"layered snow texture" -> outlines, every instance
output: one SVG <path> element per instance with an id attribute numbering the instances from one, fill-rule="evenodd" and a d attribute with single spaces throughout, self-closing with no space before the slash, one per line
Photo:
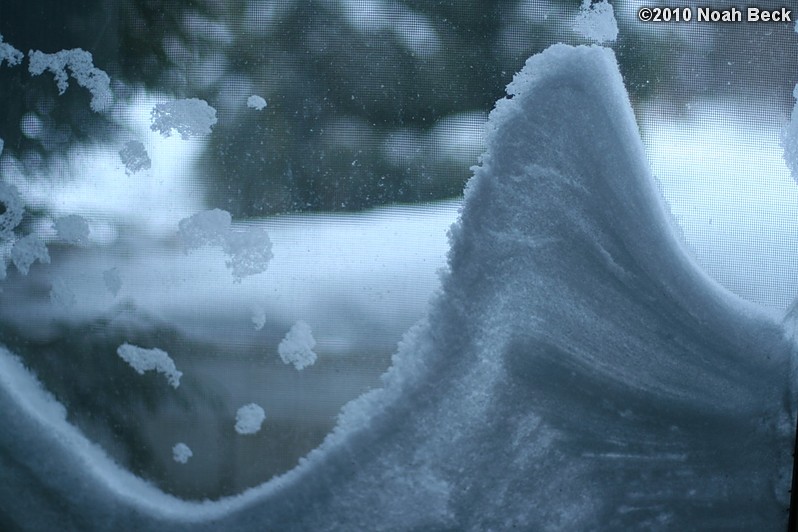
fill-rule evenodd
<path id="1" fill-rule="evenodd" d="M 203 100 L 193 98 L 191 99 L 182 99 L 155 105 L 151 112 L 151 130 L 160 132 L 165 137 L 171 136 L 173 129 L 185 140 L 205 136 L 211 133 L 211 127 L 217 123 L 216 110 Z"/>
<path id="2" fill-rule="evenodd" d="M 70 74 L 80 86 L 86 88 L 92 95 L 90 106 L 93 111 L 98 112 L 105 110 L 113 103 L 113 96 L 110 86 L 110 78 L 105 72 L 94 66 L 92 54 L 79 48 L 68 50 L 64 50 L 51 54 L 30 50 L 29 55 L 29 72 L 33 75 L 40 75 L 46 70 L 53 74 L 60 94 L 64 93 L 68 87 L 68 79 Z"/>
<path id="3" fill-rule="evenodd" d="M 120 159 L 125 166 L 125 170 L 128 175 L 136 173 L 142 170 L 147 170 L 151 168 L 152 163 L 144 145 L 141 141 L 136 140 L 132 140 L 127 142 L 119 152 Z"/>
<path id="4" fill-rule="evenodd" d="M 313 350 L 316 344 L 316 340 L 312 337 L 312 330 L 308 324 L 300 320 L 295 323 L 278 346 L 278 353 L 282 361 L 286 364 L 293 364 L 297 370 L 301 370 L 308 366 L 313 365 L 317 359 L 317 355 Z"/>
<path id="5" fill-rule="evenodd" d="M 20 223 L 24 214 L 24 204 L 17 188 L 13 185 L 0 181 L 0 205 L 4 209 L 0 214 L 0 240 L 6 240 L 13 236 L 13 231 Z"/>
<path id="6" fill-rule="evenodd" d="M 177 370 L 174 362 L 166 352 L 157 348 L 147 349 L 126 343 L 118 347 L 117 354 L 135 370 L 138 374 L 142 375 L 147 371 L 155 371 L 164 375 L 171 386 L 178 389 L 182 372 Z"/>
<path id="7" fill-rule="evenodd" d="M 613 52 L 607 48 L 555 46 L 529 60 L 490 116 L 486 153 L 468 186 L 460 220 L 452 227 L 449 266 L 427 319 L 407 334 L 379 388 L 346 405 L 332 434 L 293 470 L 238 496 L 215 502 L 186 502 L 171 498 L 120 468 L 65 420 L 64 408 L 47 394 L 13 354 L 0 350 L 0 455 L 3 467 L 0 507 L 5 522 L 20 528 L 102 530 L 122 524 L 129 529 L 172 531 L 251 530 L 783 530 L 786 525 L 795 408 L 794 329 L 776 315 L 732 296 L 698 269 L 679 239 L 651 173 Z"/>
<path id="8" fill-rule="evenodd" d="M 52 225 L 56 231 L 59 240 L 66 243 L 79 246 L 85 246 L 89 244 L 89 240 L 90 228 L 87 221 L 83 217 L 73 214 L 57 218 Z"/>
<path id="9" fill-rule="evenodd" d="M 598 43 L 610 42 L 615 41 L 618 35 L 618 26 L 614 14 L 613 6 L 605 0 L 591 5 L 591 0 L 583 0 L 574 23 L 574 30 L 586 38 Z"/>
<path id="10" fill-rule="evenodd" d="M 4 62 L 10 67 L 16 66 L 20 64 L 24 58 L 24 54 L 9 44 L 4 42 L 2 34 L 0 34 L 0 66 L 2 66 Z"/>
<path id="11" fill-rule="evenodd" d="M 220 246 L 227 257 L 225 264 L 231 271 L 236 281 L 240 281 L 245 277 L 265 272 L 273 255 L 271 251 L 272 245 L 267 232 L 263 228 L 253 227 L 235 231 L 232 228 L 232 218 L 228 212 L 220 209 L 214 209 L 195 214 L 178 222 L 178 236 L 183 247 L 186 252 L 206 246 Z"/>
<path id="12" fill-rule="evenodd" d="M 50 258 L 48 250 L 44 242 L 35 234 L 30 234 L 21 238 L 15 242 L 11 250 L 11 259 L 14 264 L 20 273 L 27 275 L 32 264 L 37 261 L 46 264 L 50 264 Z"/>
<path id="13" fill-rule="evenodd" d="M 173 446 L 172 451 L 174 461 L 182 464 L 186 464 L 193 455 L 192 451 L 186 443 L 179 442 Z"/>
<path id="14" fill-rule="evenodd" d="M 263 110 L 267 105 L 266 100 L 260 96 L 256 95 L 250 95 L 247 100 L 247 106 L 252 109 L 259 111 Z"/>
<path id="15" fill-rule="evenodd" d="M 238 434 L 245 435 L 255 434 L 260 431 L 262 424 L 266 417 L 264 409 L 260 406 L 254 403 L 250 403 L 239 408 L 236 413 L 236 417 L 235 430 Z"/>

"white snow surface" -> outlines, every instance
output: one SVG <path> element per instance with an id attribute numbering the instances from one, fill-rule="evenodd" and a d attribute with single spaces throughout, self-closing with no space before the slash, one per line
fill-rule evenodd
<path id="1" fill-rule="evenodd" d="M 172 101 L 154 105 L 151 112 L 151 130 L 160 132 L 165 137 L 171 136 L 173 129 L 179 134 L 183 140 L 205 136 L 211 133 L 212 126 L 217 123 L 216 110 L 201 99 L 192 98 Z"/>
<path id="2" fill-rule="evenodd" d="M 173 456 L 174 461 L 183 464 L 187 463 L 189 459 L 193 456 L 193 453 L 189 446 L 184 443 L 180 442 L 174 445 L 172 450 Z"/>
<path id="3" fill-rule="evenodd" d="M 316 341 L 313 337 L 311 327 L 305 322 L 300 320 L 294 324 L 280 343 L 278 347 L 278 353 L 282 361 L 286 364 L 293 364 L 297 370 L 301 370 L 308 366 L 313 365 L 317 359 L 317 354 L 312 350 L 316 345 Z"/>
<path id="4" fill-rule="evenodd" d="M 113 104 L 113 94 L 110 87 L 110 77 L 102 70 L 94 66 L 92 54 L 79 48 L 68 50 L 63 50 L 51 54 L 30 50 L 29 55 L 29 72 L 33 75 L 40 75 L 46 70 L 50 71 L 54 77 L 60 94 L 64 93 L 68 87 L 68 78 L 70 74 L 80 86 L 86 88 L 92 95 L 90 106 L 93 111 L 98 112 L 108 109 Z"/>
<path id="5" fill-rule="evenodd" d="M 261 406 L 254 403 L 249 403 L 239 408 L 236 413 L 235 431 L 239 434 L 244 435 L 249 435 L 254 434 L 260 431 L 262 424 L 266 417 L 264 409 Z"/>
<path id="6" fill-rule="evenodd" d="M 606 42 L 610 42 L 615 41 L 618 35 L 618 27 L 614 12 L 613 6 L 606 0 L 595 3 L 590 0 L 583 0 L 574 23 L 574 29 L 580 34 L 588 39 L 600 44 Z"/>
<path id="7" fill-rule="evenodd" d="M 794 411 L 794 329 L 777 314 L 740 300 L 701 272 L 683 246 L 652 175 L 614 56 L 609 48 L 556 46 L 530 59 L 507 89 L 513 98 L 499 101 L 488 122 L 487 150 L 468 185 L 460 219 L 451 229 L 448 268 L 426 319 L 408 333 L 383 380 L 384 385 L 345 406 L 335 431 L 294 469 L 240 495 L 213 502 L 185 502 L 166 495 L 122 469 L 66 421 L 65 412 L 11 353 L 0 349 L 0 457 L 4 457 L 0 507 L 5 522 L 27 528 L 101 530 L 114 523 L 145 530 L 435 530 L 448 529 L 769 530 L 786 528 Z"/>
<path id="8" fill-rule="evenodd" d="M 146 349 L 126 343 L 119 346 L 116 353 L 138 373 L 142 375 L 147 371 L 156 371 L 163 374 L 172 387 L 178 388 L 182 376 L 182 372 L 178 371 L 171 357 L 164 351 L 158 348 Z"/>
<path id="9" fill-rule="evenodd" d="M 247 106 L 252 109 L 259 111 L 263 110 L 267 105 L 267 101 L 262 97 L 258 95 L 250 95 L 247 100 Z"/>

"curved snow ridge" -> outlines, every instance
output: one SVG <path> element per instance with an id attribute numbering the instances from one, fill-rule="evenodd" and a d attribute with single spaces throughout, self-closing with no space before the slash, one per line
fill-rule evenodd
<path id="1" fill-rule="evenodd" d="M 731 295 L 701 272 L 683 249 L 651 175 L 614 55 L 607 48 L 556 46 L 530 59 L 490 118 L 488 149 L 468 186 L 460 221 L 452 227 L 448 270 L 426 320 L 407 334 L 380 388 L 346 405 L 334 432 L 295 469 L 241 495 L 215 502 L 189 503 L 169 497 L 116 467 L 63 418 L 62 409 L 48 413 L 42 390 L 9 354 L 0 352 L 0 421 L 10 429 L 0 432 L 0 458 L 3 470 L 0 511 L 21 528 L 43 528 L 49 523 L 85 530 L 105 530 L 117 527 L 165 530 L 525 529 L 529 530 L 634 529 L 773 529 L 785 526 L 792 436 L 790 358 L 794 345 L 776 317 Z"/>

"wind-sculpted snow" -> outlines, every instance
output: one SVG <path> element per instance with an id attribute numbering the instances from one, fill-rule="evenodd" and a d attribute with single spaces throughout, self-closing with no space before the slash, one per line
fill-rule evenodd
<path id="1" fill-rule="evenodd" d="M 50 399 L 10 353 L 0 355 L 0 468 L 0 511 L 6 521 L 25 529 L 257 530 L 614 530 L 778 530 L 786 523 L 793 409 L 793 325 L 726 292 L 698 269 L 680 243 L 652 176 L 613 53 L 606 48 L 557 46 L 529 60 L 490 117 L 486 153 L 468 186 L 460 220 L 452 229 L 448 269 L 426 319 L 407 334 L 380 388 L 346 405 L 334 432 L 292 471 L 235 497 L 216 502 L 188 503 L 165 495 L 116 466 L 64 420 L 63 408 Z"/>

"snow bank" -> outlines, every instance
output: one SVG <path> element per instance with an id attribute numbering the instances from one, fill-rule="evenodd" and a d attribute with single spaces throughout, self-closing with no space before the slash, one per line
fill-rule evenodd
<path id="1" fill-rule="evenodd" d="M 796 340 L 785 332 L 781 319 L 733 296 L 701 272 L 681 245 L 652 176 L 613 53 L 606 48 L 556 46 L 531 59 L 507 89 L 514 98 L 500 101 L 490 118 L 486 152 L 467 189 L 461 219 L 452 229 L 448 271 L 427 319 L 408 334 L 380 388 L 345 406 L 335 431 L 295 469 L 241 495 L 213 503 L 185 503 L 166 496 L 120 470 L 64 421 L 64 414 L 7 351 L 0 353 L 0 452 L 5 480 L 0 485 L 0 511 L 8 522 L 30 528 L 72 527 L 87 530 L 115 527 L 168 530 L 512 529 L 611 530 L 776 529 L 785 527 L 794 407 L 791 363 Z"/>

